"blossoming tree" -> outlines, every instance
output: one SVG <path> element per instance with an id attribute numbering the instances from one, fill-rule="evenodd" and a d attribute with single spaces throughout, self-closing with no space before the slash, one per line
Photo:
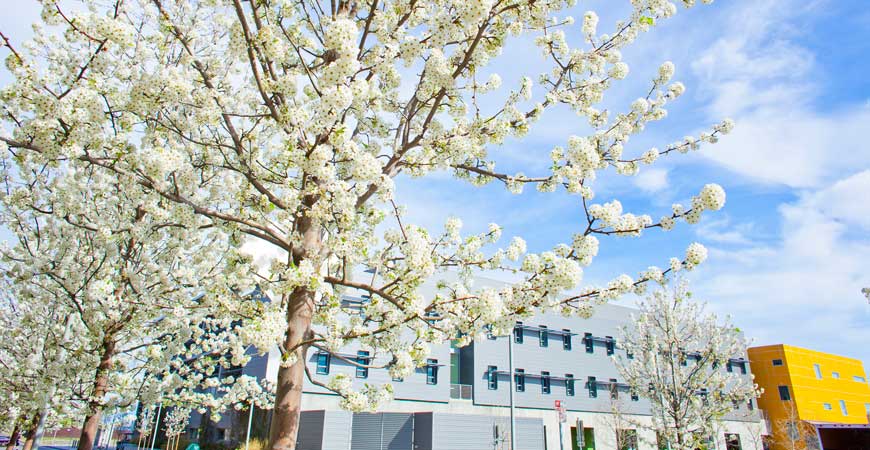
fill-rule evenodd
<path id="1" fill-rule="evenodd" d="M 724 417 L 760 394 L 751 378 L 730 369 L 731 359 L 745 355 L 746 342 L 738 330 L 726 321 L 721 323 L 715 315 L 705 313 L 701 305 L 690 300 L 690 294 L 685 283 L 680 283 L 670 290 L 664 288 L 651 293 L 646 300 L 640 303 L 640 313 L 633 325 L 622 330 L 621 343 L 628 356 L 615 357 L 618 370 L 635 392 L 649 399 L 652 408 L 653 426 L 660 437 L 674 450 L 688 450 L 705 446 L 715 427 Z"/>
<path id="2" fill-rule="evenodd" d="M 243 302 L 224 281 L 233 271 L 225 266 L 222 256 L 228 241 L 218 229 L 207 232 L 180 224 L 183 216 L 153 201 L 141 190 L 124 188 L 120 180 L 103 171 L 83 170 L 28 172 L 24 165 L 18 171 L 0 170 L 4 186 L 0 224 L 13 231 L 17 241 L 0 249 L 2 277 L 17 305 L 2 310 L 12 325 L 0 347 L 12 355 L 24 373 L 14 374 L 33 399 L 25 411 L 40 424 L 48 411 L 73 406 L 83 417 L 78 449 L 91 450 L 105 408 L 128 406 L 137 401 L 152 402 L 161 397 L 180 398 L 197 407 L 219 399 L 194 394 L 197 388 L 237 384 L 237 390 L 251 385 L 213 377 L 214 366 L 245 362 L 245 336 L 226 335 L 236 317 L 215 315 L 213 305 L 230 298 L 240 316 L 252 302 Z"/>
<path id="3" fill-rule="evenodd" d="M 695 224 L 703 212 L 722 208 L 726 194 L 718 185 L 704 185 L 689 207 L 677 205 L 658 219 L 624 211 L 618 199 L 594 204 L 596 174 L 610 170 L 629 177 L 662 156 L 694 150 L 728 132 L 734 126 L 728 119 L 696 137 L 688 137 L 661 148 L 638 148 L 628 142 L 650 122 L 665 118 L 667 105 L 685 92 L 682 83 L 672 81 L 675 66 L 667 61 L 638 99 L 619 112 L 598 109 L 607 91 L 628 75 L 620 51 L 656 24 L 676 13 L 677 6 L 669 0 L 631 0 L 628 15 L 605 34 L 599 33 L 596 13 L 584 12 L 578 38 L 570 38 L 572 0 L 374 0 L 366 1 L 218 0 L 187 2 L 160 0 L 82 1 L 88 7 L 64 11 L 61 2 L 45 0 L 35 39 L 20 50 L 4 38 L 12 82 L 0 91 L 5 127 L 0 136 L 12 163 L 33 171 L 46 164 L 58 170 L 96 169 L 124 181 L 119 186 L 162 199 L 185 228 L 206 219 L 209 229 L 223 230 L 234 247 L 250 241 L 269 248 L 268 270 L 237 280 L 240 286 L 259 283 L 275 300 L 246 319 L 240 330 L 263 352 L 277 346 L 282 353 L 270 439 L 271 449 L 295 449 L 307 354 L 312 347 L 334 352 L 352 341 L 371 348 L 398 378 L 425 363 L 428 346 L 462 334 L 466 343 L 489 324 L 497 332 L 507 332 L 517 315 L 532 314 L 535 309 L 557 308 L 568 314 L 587 314 L 592 301 L 606 301 L 660 279 L 669 271 L 695 267 L 707 257 L 703 246 L 694 243 L 665 269 L 652 267 L 635 277 L 620 275 L 604 286 L 582 285 L 582 272 L 598 253 L 599 236 L 638 236 L 650 228 L 671 229 L 679 219 Z M 501 228 L 495 224 L 483 233 L 462 236 L 460 219 L 447 219 L 443 230 L 430 230 L 409 222 L 394 199 L 397 177 L 408 183 L 438 171 L 452 173 L 460 184 L 500 183 L 515 193 L 530 185 L 541 191 L 573 194 L 586 219 L 574 234 L 549 251 L 529 254 L 521 237 L 499 246 Z M 549 169 L 532 175 L 501 170 L 497 150 L 508 138 L 520 139 L 555 107 L 571 109 L 592 131 L 569 137 L 540 159 Z M 531 36 L 548 65 L 534 79 L 526 76 L 510 89 L 500 89 L 500 77 L 487 71 L 491 61 L 519 36 Z M 345 382 L 328 386 L 346 398 L 345 406 L 356 410 L 374 407 L 389 395 L 388 387 L 352 393 Z M 509 271 L 519 276 L 520 282 L 500 291 L 475 287 L 469 275 L 480 269 Z M 341 297 L 350 289 L 370 296 L 360 315 L 342 308 Z M 418 289 L 425 281 L 436 282 L 438 294 L 425 299 Z M 437 283 L 446 270 L 460 273 L 460 282 Z M 361 266 L 377 274 L 363 279 L 352 275 Z"/>

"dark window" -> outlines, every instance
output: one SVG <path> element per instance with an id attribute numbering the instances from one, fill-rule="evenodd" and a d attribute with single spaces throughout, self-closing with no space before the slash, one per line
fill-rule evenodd
<path id="1" fill-rule="evenodd" d="M 327 353 L 317 353 L 317 360 L 316 373 L 321 375 L 325 375 L 329 374 L 330 366 L 330 359 L 331 355 Z"/>
<path id="2" fill-rule="evenodd" d="M 402 377 L 392 377 L 392 381 L 395 382 L 403 382 L 404 380 L 404 378 Z"/>
<path id="3" fill-rule="evenodd" d="M 539 328 L 539 339 L 540 347 L 548 347 L 548 328 L 545 326 L 541 325 Z"/>
<path id="4" fill-rule="evenodd" d="M 607 341 L 606 342 L 606 351 L 607 355 L 613 355 L 615 350 L 615 339 L 610 336 L 606 336 Z"/>
<path id="5" fill-rule="evenodd" d="M 632 401 L 639 401 L 639 396 L 636 392 L 632 390 L 630 394 L 630 397 Z"/>
<path id="6" fill-rule="evenodd" d="M 541 384 L 542 394 L 551 394 L 551 380 L 549 372 L 545 371 L 541 373 Z"/>
<path id="7" fill-rule="evenodd" d="M 611 399 L 615 400 L 619 397 L 617 380 L 615 379 L 610 379 L 610 387 L 609 385 Z"/>
<path id="8" fill-rule="evenodd" d="M 369 355 L 371 354 L 367 351 L 358 351 L 356 360 L 357 364 L 368 365 L 370 360 Z M 368 367 L 364 367 L 356 366 L 356 378 L 368 378 Z"/>
<path id="9" fill-rule="evenodd" d="M 488 366 L 487 375 L 488 389 L 493 390 L 497 390 L 498 386 L 497 370 L 497 366 Z"/>
<path id="10" fill-rule="evenodd" d="M 593 337 L 591 333 L 585 333 L 584 336 L 584 342 L 587 354 L 588 353 L 593 353 L 594 351 L 594 346 Z"/>
<path id="11" fill-rule="evenodd" d="M 590 398 L 597 398 L 597 382 L 595 377 L 591 376 L 589 376 L 587 382 L 587 386 Z"/>
<path id="12" fill-rule="evenodd" d="M 740 367 L 741 374 L 747 374 L 747 369 L 746 362 L 742 361 L 739 363 Z"/>
<path id="13" fill-rule="evenodd" d="M 733 372 L 733 366 L 731 361 L 730 361 L 726 364 L 726 368 L 727 372 Z"/>
<path id="14" fill-rule="evenodd" d="M 523 326 L 522 322 L 516 322 L 516 324 L 514 330 L 514 339 L 515 343 L 522 344 L 523 342 Z"/>
<path id="15" fill-rule="evenodd" d="M 752 400 L 750 398 L 747 403 L 747 406 L 750 411 L 754 410 L 754 404 Z"/>
<path id="16" fill-rule="evenodd" d="M 426 380 L 427 384 L 433 385 L 437 384 L 438 378 L 438 365 L 437 367 L 438 359 L 427 359 L 426 376 Z"/>
<path id="17" fill-rule="evenodd" d="M 685 351 L 680 351 L 679 358 L 679 362 L 681 366 L 687 366 L 688 359 Z"/>
<path id="18" fill-rule="evenodd" d="M 778 386 L 778 390 L 779 394 L 781 400 L 786 401 L 787 401 L 791 400 L 790 393 L 788 387 L 789 386 Z"/>
<path id="19" fill-rule="evenodd" d="M 566 350 L 570 351 L 572 348 L 572 337 L 569 329 L 563 329 L 562 342 L 563 340 L 563 349 Z"/>
<path id="20" fill-rule="evenodd" d="M 627 359 L 631 360 L 635 358 L 634 357 L 633 353 L 627 352 L 626 355 Z"/>
<path id="21" fill-rule="evenodd" d="M 485 325 L 485 330 L 487 339 L 494 340 L 496 339 L 496 337 L 493 332 L 492 330 L 492 326 L 491 325 L 487 325 L 486 327 Z"/>
<path id="22" fill-rule="evenodd" d="M 742 450 L 739 434 L 733 433 L 726 433 L 725 436 L 726 450 Z"/>
<path id="23" fill-rule="evenodd" d="M 575 381 L 573 375 L 574 374 L 567 374 L 565 375 L 566 381 L 566 395 L 569 396 L 574 396 L 575 394 Z"/>
<path id="24" fill-rule="evenodd" d="M 782 366 L 783 364 L 783 363 L 782 359 L 776 359 L 772 360 L 772 365 L 775 366 Z"/>
<path id="25" fill-rule="evenodd" d="M 515 383 L 517 392 L 525 392 L 525 377 L 523 369 L 515 369 Z"/>

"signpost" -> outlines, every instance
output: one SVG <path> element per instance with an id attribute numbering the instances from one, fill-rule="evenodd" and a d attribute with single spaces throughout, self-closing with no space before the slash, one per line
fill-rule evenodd
<path id="1" fill-rule="evenodd" d="M 557 412 L 559 417 L 559 436 L 560 450 L 564 450 L 563 437 L 563 423 L 567 422 L 566 409 L 564 403 L 560 400 L 555 400 L 554 408 Z"/>

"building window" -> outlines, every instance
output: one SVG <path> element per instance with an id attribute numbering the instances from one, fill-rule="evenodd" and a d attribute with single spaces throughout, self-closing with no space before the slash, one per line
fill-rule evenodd
<path id="1" fill-rule="evenodd" d="M 525 377 L 523 369 L 515 369 L 515 384 L 517 392 L 525 392 Z"/>
<path id="2" fill-rule="evenodd" d="M 587 386 L 590 399 L 591 398 L 597 398 L 597 382 L 595 377 L 591 376 L 589 376 L 587 382 Z"/>
<path id="3" fill-rule="evenodd" d="M 726 450 L 742 450 L 739 434 L 733 433 L 725 433 L 725 438 Z"/>
<path id="4" fill-rule="evenodd" d="M 498 386 L 497 370 L 497 366 L 488 366 L 487 373 L 487 381 L 489 390 L 497 390 Z"/>
<path id="5" fill-rule="evenodd" d="M 740 365 L 740 368 L 741 374 L 747 374 L 747 365 L 745 361 L 741 361 L 739 365 Z"/>
<path id="6" fill-rule="evenodd" d="M 521 322 L 516 322 L 516 324 L 514 330 L 514 339 L 515 343 L 522 344 L 524 335 L 523 330 L 523 323 Z"/>
<path id="7" fill-rule="evenodd" d="M 846 416 L 849 414 L 848 413 L 845 401 L 843 400 L 839 400 L 839 404 L 842 414 L 842 415 Z"/>
<path id="8" fill-rule="evenodd" d="M 540 327 L 539 325 L 539 341 L 540 347 L 548 347 L 548 328 L 545 326 L 541 325 Z"/>
<path id="9" fill-rule="evenodd" d="M 617 380 L 615 379 L 610 379 L 610 383 L 609 387 L 610 391 L 610 395 L 611 399 L 615 400 L 618 399 L 619 394 L 618 393 L 618 387 Z"/>
<path id="10" fill-rule="evenodd" d="M 566 381 L 566 395 L 569 396 L 574 396 L 575 394 L 575 382 L 573 376 L 573 374 L 567 374 L 565 375 Z"/>
<path id="11" fill-rule="evenodd" d="M 357 356 L 356 362 L 361 365 L 368 366 L 370 358 L 369 357 L 370 353 L 367 351 L 358 351 Z M 356 368 L 356 378 L 367 378 L 369 372 L 368 367 L 358 366 Z"/>
<path id="12" fill-rule="evenodd" d="M 438 378 L 438 365 L 437 367 L 438 359 L 427 359 L 426 376 L 426 380 L 427 384 L 432 385 L 437 384 Z"/>
<path id="13" fill-rule="evenodd" d="M 330 365 L 330 359 L 331 355 L 328 353 L 318 353 L 317 356 L 316 374 L 325 375 L 329 375 Z"/>
<path id="14" fill-rule="evenodd" d="M 840 377 L 840 374 L 837 372 L 832 372 L 832 378 L 837 379 L 841 378 Z"/>
<path id="15" fill-rule="evenodd" d="M 629 352 L 626 352 L 626 355 L 627 359 L 631 360 L 634 359 L 634 354 Z"/>
<path id="16" fill-rule="evenodd" d="M 487 339 L 491 340 L 495 340 L 497 338 L 494 334 L 493 332 L 492 325 L 486 325 L 485 328 L 486 335 Z"/>
<path id="17" fill-rule="evenodd" d="M 782 359 L 773 359 L 772 361 L 772 365 L 775 366 L 783 366 L 783 362 Z"/>
<path id="18" fill-rule="evenodd" d="M 866 379 L 864 377 L 860 376 L 853 376 L 853 380 L 857 382 L 864 383 L 866 383 Z"/>
<path id="19" fill-rule="evenodd" d="M 789 386 L 778 386 L 778 390 L 779 394 L 781 400 L 785 401 L 789 401 L 791 400 L 790 393 L 788 387 Z"/>
<path id="20" fill-rule="evenodd" d="M 542 394 L 551 394 L 551 380 L 549 372 L 543 371 L 541 374 L 541 384 Z"/>
<path id="21" fill-rule="evenodd" d="M 572 349 L 572 337 L 569 329 L 563 329 L 562 341 L 563 343 L 563 349 L 569 351 Z"/>
<path id="22" fill-rule="evenodd" d="M 403 382 L 404 380 L 404 378 L 402 377 L 393 377 L 390 379 L 394 382 Z"/>
<path id="23" fill-rule="evenodd" d="M 592 333 L 585 333 L 584 336 L 584 340 L 585 348 L 586 352 L 590 354 L 594 352 L 594 343 Z"/>
<path id="24" fill-rule="evenodd" d="M 750 411 L 754 410 L 754 404 L 752 400 L 753 399 L 749 399 L 747 403 L 748 410 Z"/>
<path id="25" fill-rule="evenodd" d="M 632 401 L 639 401 L 639 396 L 636 391 L 632 390 L 630 393 L 631 402 Z"/>
<path id="26" fill-rule="evenodd" d="M 832 410 L 832 405 L 829 403 L 823 403 L 823 407 L 824 409 L 829 411 Z"/>
<path id="27" fill-rule="evenodd" d="M 731 361 L 728 361 L 726 365 L 726 371 L 730 373 L 734 372 L 733 371 L 733 366 Z"/>
<path id="28" fill-rule="evenodd" d="M 815 373 L 817 379 L 821 379 L 823 378 L 821 369 L 819 364 L 815 364 L 813 365 Z"/>
<path id="29" fill-rule="evenodd" d="M 615 350 L 615 339 L 610 336 L 606 336 L 607 341 L 606 342 L 606 351 L 607 355 L 613 355 Z"/>

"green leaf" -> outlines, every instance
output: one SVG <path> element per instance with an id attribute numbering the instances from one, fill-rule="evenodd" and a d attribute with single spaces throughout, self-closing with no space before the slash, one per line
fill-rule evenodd
<path id="1" fill-rule="evenodd" d="M 651 17 L 646 16 L 642 16 L 639 20 L 640 23 L 652 26 L 654 25 L 654 19 Z"/>

